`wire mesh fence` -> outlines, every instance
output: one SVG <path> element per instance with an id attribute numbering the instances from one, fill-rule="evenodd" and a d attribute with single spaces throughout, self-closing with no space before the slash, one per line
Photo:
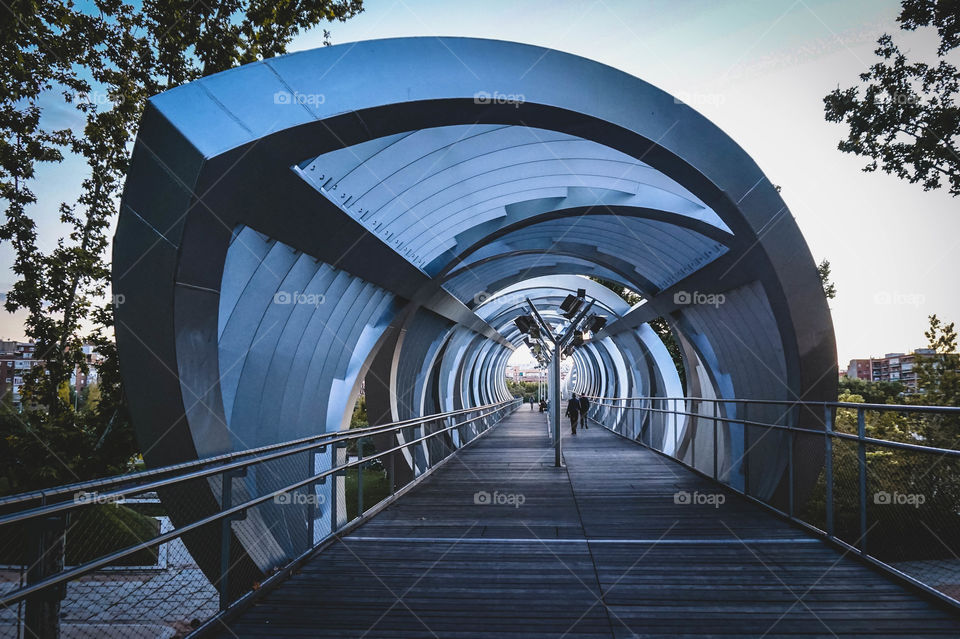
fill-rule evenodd
<path id="1" fill-rule="evenodd" d="M 849 546 L 852 551 L 960 607 L 960 408 L 943 407 L 688 398 L 594 398 L 593 418 L 617 432 L 665 454 L 798 522 L 827 538 Z M 631 415 L 608 420 L 614 409 Z"/>
<path id="2" fill-rule="evenodd" d="M 0 499 L 0 637 L 184 637 L 240 600 L 248 597 L 334 534 L 439 463 L 515 409 L 518 403 L 510 401 L 399 423 L 328 434 L 151 471 Z M 413 464 L 412 471 L 401 475 L 391 471 L 408 458 Z"/>

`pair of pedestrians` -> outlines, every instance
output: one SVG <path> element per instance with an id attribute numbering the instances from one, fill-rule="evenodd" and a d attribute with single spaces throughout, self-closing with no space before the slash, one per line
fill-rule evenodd
<path id="1" fill-rule="evenodd" d="M 583 429 L 588 429 L 588 420 L 587 416 L 590 404 L 586 396 L 579 396 L 575 393 L 573 393 L 568 403 L 565 415 L 570 418 L 572 435 L 576 435 L 577 431 L 578 422 Z"/>

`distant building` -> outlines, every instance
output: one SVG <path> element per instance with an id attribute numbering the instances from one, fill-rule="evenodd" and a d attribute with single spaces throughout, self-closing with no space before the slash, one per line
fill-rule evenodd
<path id="1" fill-rule="evenodd" d="M 16 409 L 22 409 L 22 389 L 24 382 L 25 373 L 34 367 L 44 365 L 46 361 L 36 358 L 36 345 L 32 342 L 23 342 L 8 340 L 0 340 L 0 400 L 7 401 Z M 87 373 L 75 368 L 70 378 L 70 385 L 78 394 L 88 386 L 98 383 L 99 377 L 98 368 L 103 359 L 90 344 L 82 347 L 88 369 Z M 11 393 L 8 401 L 7 393 Z"/>
<path id="2" fill-rule="evenodd" d="M 98 383 L 99 379 L 98 369 L 103 359 L 94 349 L 93 345 L 83 345 L 82 349 L 88 369 L 85 373 L 77 366 L 71 376 L 70 383 L 78 395 L 87 387 Z"/>
<path id="3" fill-rule="evenodd" d="M 868 381 L 872 381 L 872 374 L 871 359 L 852 359 L 850 362 L 844 375 L 849 378 L 860 379 Z"/>
<path id="4" fill-rule="evenodd" d="M 918 356 L 931 356 L 935 354 L 932 349 L 922 348 L 909 353 L 887 353 L 882 357 L 866 359 L 856 359 L 850 360 L 845 377 L 860 379 L 875 382 L 899 382 L 905 387 L 905 391 L 909 393 L 917 393 L 918 389 L 915 365 Z"/>
<path id="5" fill-rule="evenodd" d="M 6 394 L 10 393 L 9 399 L 12 406 L 17 409 L 21 408 L 22 398 L 21 394 L 25 373 L 37 365 L 43 365 L 44 361 L 35 359 L 35 344 L 31 342 L 0 340 L 0 398 L 5 402 L 8 398 Z"/>
<path id="6" fill-rule="evenodd" d="M 508 366 L 506 369 L 506 375 L 507 379 L 517 382 L 532 382 L 547 381 L 546 371 L 537 368 L 533 368 L 514 366 Z"/>

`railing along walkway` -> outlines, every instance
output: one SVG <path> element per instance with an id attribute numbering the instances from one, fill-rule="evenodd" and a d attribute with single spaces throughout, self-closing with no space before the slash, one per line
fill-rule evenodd
<path id="1" fill-rule="evenodd" d="M 553 468 L 553 454 L 541 414 L 522 408 L 395 503 L 306 562 L 299 571 L 222 629 L 222 637 L 588 637 L 627 637 L 652 635 L 825 636 L 896 634 L 903 636 L 957 636 L 960 624 L 949 611 L 736 494 L 662 456 L 595 425 L 573 437 L 565 435 L 565 469 Z"/>

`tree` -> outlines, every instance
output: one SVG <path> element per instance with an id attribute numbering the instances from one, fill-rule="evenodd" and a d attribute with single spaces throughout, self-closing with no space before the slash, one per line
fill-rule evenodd
<path id="1" fill-rule="evenodd" d="M 925 190 L 939 189 L 945 183 L 952 196 L 960 195 L 960 154 L 956 140 L 960 132 L 960 110 L 955 101 L 960 85 L 960 72 L 946 58 L 960 43 L 960 4 L 955 0 L 903 0 L 901 13 L 897 19 L 902 30 L 913 31 L 921 27 L 936 29 L 939 39 L 936 65 L 909 60 L 888 33 L 879 38 L 875 53 L 880 59 L 859 77 L 864 87 L 838 88 L 824 98 L 826 120 L 848 125 L 848 136 L 838 144 L 839 150 L 870 158 L 863 171 L 870 172 L 880 169 L 912 183 L 921 183 Z"/>
<path id="2" fill-rule="evenodd" d="M 839 380 L 838 395 L 842 396 L 847 395 L 860 397 L 860 402 L 875 404 L 899 403 L 905 388 L 900 382 L 881 381 L 875 382 L 855 378 L 843 377 Z"/>
<path id="3" fill-rule="evenodd" d="M 686 374 L 681 349 L 665 317 L 659 317 L 647 323 L 660 338 L 666 347 L 672 359 L 681 382 L 684 394 L 686 394 Z M 643 299 L 640 294 L 616 282 L 592 276 L 591 279 L 612 290 L 632 307 Z"/>
<path id="4" fill-rule="evenodd" d="M 917 385 L 923 394 L 924 401 L 931 405 L 954 406 L 960 405 L 960 356 L 957 352 L 957 331 L 953 322 L 946 324 L 936 314 L 929 316 L 929 329 L 924 333 L 928 343 L 928 347 L 932 354 L 918 356 L 916 363 Z"/>
<path id="5" fill-rule="evenodd" d="M 638 303 L 643 299 L 640 294 L 617 282 L 597 277 L 591 277 L 590 279 L 604 286 L 614 292 L 632 307 Z"/>
<path id="6" fill-rule="evenodd" d="M 684 363 L 681 350 L 670 326 L 664 317 L 659 317 L 649 322 L 650 327 L 654 330 L 661 339 L 666 347 L 672 359 L 680 379 L 684 395 L 686 395 L 687 387 L 687 383 Z"/>
<path id="7" fill-rule="evenodd" d="M 925 334 L 931 354 L 918 356 L 915 365 L 919 393 L 910 397 L 910 403 L 939 406 L 960 406 L 960 356 L 957 352 L 957 331 L 953 322 L 946 324 L 935 315 L 929 316 L 929 327 Z M 960 417 L 953 415 L 915 415 L 912 429 L 925 445 L 953 449 L 960 445 Z"/>
<path id="8" fill-rule="evenodd" d="M 234 0 L 201 4 L 186 0 L 149 0 L 128 5 L 119 0 L 97 0 L 80 8 L 69 2 L 11 2 L 3 11 L 12 14 L 0 23 L 0 81 L 6 90 L 0 97 L 0 196 L 6 205 L 0 240 L 11 243 L 17 280 L 5 301 L 7 311 L 27 310 L 26 333 L 37 343 L 37 357 L 46 363 L 27 375 L 23 398 L 37 409 L 3 419 L 1 437 L 20 447 L 10 455 L 32 461 L 46 449 L 62 460 L 34 471 L 25 465 L 20 490 L 124 470 L 136 450 L 122 389 L 113 337 L 113 306 L 102 302 L 109 292 L 110 272 L 105 255 L 139 120 L 148 97 L 200 77 L 283 53 L 298 32 L 324 22 L 343 21 L 362 11 L 362 0 L 303 0 L 287 3 Z M 80 157 L 87 164 L 78 199 L 60 205 L 60 220 L 68 230 L 47 253 L 38 248 L 33 193 L 37 165 L 62 161 L 66 153 Z M 86 372 L 87 366 L 81 345 L 92 340 L 104 360 L 100 366 L 100 400 L 91 410 L 80 413 L 60 390 L 76 368 Z M 84 122 L 82 130 L 48 130 L 43 127 L 43 110 L 65 106 L 75 109 Z"/>
<path id="9" fill-rule="evenodd" d="M 522 381 L 518 382 L 510 379 L 506 380 L 507 389 L 513 396 L 522 398 L 524 402 L 530 402 L 532 398 L 536 398 L 539 385 L 538 382 L 530 382 Z"/>
<path id="10" fill-rule="evenodd" d="M 831 270 L 831 266 L 828 260 L 824 259 L 819 263 L 817 268 L 819 277 L 822 285 L 825 296 L 828 299 L 834 299 L 837 293 L 835 284 L 830 280 Z"/>
<path id="11" fill-rule="evenodd" d="M 939 540 L 950 540 L 960 522 L 956 505 L 960 496 L 960 465 L 956 459 L 872 444 L 866 451 L 868 495 L 875 495 L 867 504 L 868 524 L 867 545 L 873 555 L 887 562 L 913 560 L 951 560 L 955 554 Z M 854 545 L 860 537 L 859 464 L 857 445 L 834 439 L 832 450 L 833 509 L 837 537 Z M 909 413 L 864 410 L 864 424 L 867 437 L 895 442 L 918 444 L 918 421 Z M 798 509 L 803 519 L 825 529 L 826 498 L 826 472 L 822 471 L 806 503 Z M 858 411 L 852 408 L 837 408 L 833 427 L 839 433 L 855 434 L 858 430 Z M 885 493 L 889 496 L 897 493 L 923 495 L 922 507 L 893 503 L 882 505 L 876 498 Z M 841 393 L 840 402 L 857 404 L 865 402 L 861 395 Z M 909 539 L 914 543 L 904 544 L 904 539 Z"/>

